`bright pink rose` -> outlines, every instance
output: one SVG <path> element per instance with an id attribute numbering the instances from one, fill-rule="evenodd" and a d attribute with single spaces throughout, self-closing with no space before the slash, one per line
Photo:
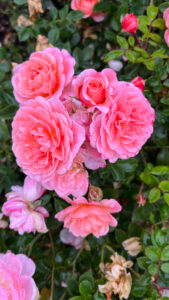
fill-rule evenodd
<path id="1" fill-rule="evenodd" d="M 123 82 L 118 82 L 112 88 L 111 94 L 112 100 L 108 113 L 96 112 L 93 117 L 93 120 L 90 127 L 90 144 L 97 149 L 104 159 L 108 159 L 111 162 L 115 162 L 118 158 L 125 159 L 136 156 L 141 148 L 153 132 L 153 123 L 155 118 L 155 114 L 149 103 L 140 90 L 131 83 Z"/>
<path id="2" fill-rule="evenodd" d="M 85 138 L 85 130 L 70 118 L 61 101 L 53 99 L 47 102 L 40 97 L 35 101 L 30 101 L 18 110 L 12 124 L 13 129 L 12 133 L 13 145 L 13 151 L 17 159 L 17 163 L 23 170 L 23 172 L 39 182 L 44 183 L 53 179 L 56 174 L 64 174 L 71 166 L 74 158 L 78 152 Z"/>
<path id="3" fill-rule="evenodd" d="M 145 87 L 145 80 L 142 80 L 144 79 L 139 76 L 138 76 L 131 81 L 131 82 L 143 92 Z"/>
<path id="4" fill-rule="evenodd" d="M 46 48 L 45 50 L 36 52 L 31 55 L 28 61 L 16 66 L 13 71 L 14 73 L 12 80 L 12 84 L 14 88 L 14 93 L 16 100 L 20 103 L 25 104 L 29 99 L 34 99 L 38 96 L 42 96 L 43 98 L 48 99 L 53 96 L 60 97 L 64 89 L 70 82 L 74 73 L 74 69 L 75 61 L 73 57 L 64 49 L 60 51 L 58 48 Z"/>
<path id="5" fill-rule="evenodd" d="M 111 69 L 104 69 L 103 71 L 99 72 L 98 72 L 93 69 L 89 69 L 84 71 L 77 76 L 73 79 L 73 85 L 75 90 L 75 94 L 76 96 L 82 103 L 84 105 L 88 108 L 97 108 L 101 110 L 105 111 L 107 106 L 108 100 L 108 90 L 110 83 L 114 82 L 118 82 L 117 81 L 116 73 Z"/>
<path id="6" fill-rule="evenodd" d="M 166 27 L 169 28 L 169 8 L 168 8 L 164 11 L 163 16 L 163 17 L 165 21 Z"/>
<path id="7" fill-rule="evenodd" d="M 94 7 L 96 3 L 100 2 L 100 0 L 72 0 L 71 4 L 71 8 L 74 10 L 78 10 L 82 11 L 85 15 L 84 17 L 86 18 L 92 16 Z"/>
<path id="8" fill-rule="evenodd" d="M 33 261 L 29 258 L 23 254 L 15 255 L 9 251 L 5 254 L 0 253 L 0 300 L 36 300 L 40 299 L 39 293 L 36 285 L 32 277 L 35 271 L 35 265 Z"/>
<path id="9" fill-rule="evenodd" d="M 169 48 L 169 30 L 168 28 L 165 32 L 164 37 L 165 41 Z"/>
<path id="10" fill-rule="evenodd" d="M 122 26 L 123 30 L 121 31 L 125 32 L 130 33 L 135 33 L 137 31 L 138 27 L 138 18 L 132 13 L 130 14 L 126 14 L 123 19 L 122 22 Z"/>
<path id="11" fill-rule="evenodd" d="M 55 215 L 58 220 L 64 222 L 64 227 L 68 228 L 71 233 L 75 236 L 79 236 L 84 237 L 90 234 L 94 234 L 98 239 L 99 237 L 107 234 L 110 226 L 116 227 L 117 223 L 116 219 L 110 213 L 116 213 L 121 211 L 121 206 L 116 200 L 112 199 L 108 200 L 106 199 L 99 202 L 95 201 L 89 202 L 83 197 L 79 197 L 71 201 L 71 206 L 67 208 Z"/>
<path id="12" fill-rule="evenodd" d="M 80 249 L 82 247 L 82 243 L 83 239 L 82 237 L 76 237 L 70 232 L 69 231 L 67 228 L 63 228 L 60 233 L 60 241 L 61 239 L 62 243 L 67 244 L 69 244 L 73 246 L 77 249 Z"/>
<path id="13" fill-rule="evenodd" d="M 46 233 L 47 229 L 44 218 L 48 217 L 49 215 L 46 209 L 40 206 L 39 201 L 35 201 L 41 197 L 45 190 L 40 184 L 28 177 L 26 177 L 24 183 L 24 187 L 18 186 L 14 186 L 10 189 L 13 191 L 6 194 L 7 200 L 3 205 L 2 210 L 5 216 L 9 216 L 10 220 L 10 228 L 14 230 L 19 232 L 19 234 L 34 232 L 33 233 L 37 231 L 42 233 Z"/>
<path id="14" fill-rule="evenodd" d="M 67 198 L 68 195 L 72 195 L 76 197 L 81 196 L 82 196 L 87 193 L 88 187 L 88 173 L 83 166 L 82 161 L 81 159 L 75 158 L 75 159 L 70 169 L 65 173 L 61 175 L 55 175 L 55 177 L 51 180 L 49 182 L 45 183 L 45 187 L 49 190 L 55 190 L 55 191 L 62 199 Z"/>

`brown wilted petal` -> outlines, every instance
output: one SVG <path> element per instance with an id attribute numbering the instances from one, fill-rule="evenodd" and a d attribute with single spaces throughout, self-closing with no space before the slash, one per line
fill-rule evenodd
<path id="1" fill-rule="evenodd" d="M 131 237 L 133 238 L 130 238 L 124 241 L 123 242 L 122 244 L 124 248 L 128 253 L 129 255 L 134 256 L 138 255 L 141 251 L 142 246 L 141 248 L 140 238 L 136 237 Z"/>
<path id="2" fill-rule="evenodd" d="M 53 47 L 53 45 L 49 43 L 48 38 L 46 38 L 46 37 L 42 35 L 38 35 L 37 40 L 36 46 L 35 50 L 38 51 L 42 51 L 47 48 L 49 47 Z"/>
<path id="3" fill-rule="evenodd" d="M 28 19 L 21 15 L 20 15 L 17 20 L 17 25 L 20 27 L 25 27 L 34 25 L 34 23 Z"/>
<path id="4" fill-rule="evenodd" d="M 27 0 L 29 13 L 30 19 L 31 21 L 32 19 L 32 21 L 36 19 L 36 14 L 39 13 L 43 13 L 44 11 L 42 7 L 42 5 L 41 0 Z"/>

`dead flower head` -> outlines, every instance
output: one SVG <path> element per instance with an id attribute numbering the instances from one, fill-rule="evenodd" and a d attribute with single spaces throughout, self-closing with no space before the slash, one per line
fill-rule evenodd
<path id="1" fill-rule="evenodd" d="M 36 46 L 36 49 L 34 50 L 38 51 L 42 51 L 47 48 L 49 47 L 53 47 L 53 45 L 49 43 L 48 38 L 46 38 L 46 37 L 42 35 L 38 35 Z"/>
<path id="2" fill-rule="evenodd" d="M 34 25 L 34 23 L 28 19 L 26 18 L 22 15 L 20 15 L 17 20 L 17 25 L 20 27 L 25 27 Z"/>
<path id="3" fill-rule="evenodd" d="M 36 14 L 39 13 L 43 13 L 44 11 L 42 7 L 42 5 L 41 0 L 27 0 L 29 13 L 30 19 L 32 21 L 36 19 Z"/>
<path id="4" fill-rule="evenodd" d="M 140 238 L 138 237 L 132 237 L 124 241 L 123 242 L 122 244 L 124 248 L 128 253 L 129 255 L 133 256 L 137 256 L 141 251 L 142 246 L 141 245 Z"/>

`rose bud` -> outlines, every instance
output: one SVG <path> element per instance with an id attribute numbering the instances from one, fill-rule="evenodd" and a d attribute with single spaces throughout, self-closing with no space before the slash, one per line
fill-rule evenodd
<path id="1" fill-rule="evenodd" d="M 126 14 L 123 19 L 122 22 L 122 29 L 123 27 L 122 31 L 124 32 L 131 33 L 135 33 L 137 31 L 138 27 L 138 19 L 133 13 L 131 14 Z"/>
<path id="2" fill-rule="evenodd" d="M 100 188 L 96 186 L 90 185 L 89 189 L 88 198 L 89 201 L 101 201 L 103 197 L 103 193 L 101 189 Z"/>
<path id="3" fill-rule="evenodd" d="M 139 76 L 138 76 L 131 81 L 131 82 L 143 92 L 145 87 L 145 80 L 144 80 Z"/>

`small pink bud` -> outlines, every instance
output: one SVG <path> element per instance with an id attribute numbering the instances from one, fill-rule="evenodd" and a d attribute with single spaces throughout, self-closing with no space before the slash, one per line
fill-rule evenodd
<path id="1" fill-rule="evenodd" d="M 123 19 L 122 22 L 122 26 L 123 30 L 121 31 L 125 32 L 130 33 L 135 33 L 137 31 L 138 27 L 138 19 L 133 13 L 131 14 L 126 14 Z"/>
<path id="2" fill-rule="evenodd" d="M 140 193 L 136 196 L 136 200 L 139 206 L 144 206 L 146 202 L 146 198 L 144 194 Z"/>
<path id="3" fill-rule="evenodd" d="M 142 78 L 138 76 L 131 81 L 131 82 L 143 92 L 145 87 L 145 80 L 142 79 Z"/>
<path id="4" fill-rule="evenodd" d="M 96 186 L 90 185 L 89 189 L 88 198 L 89 201 L 101 201 L 103 197 L 103 193 L 101 189 L 100 188 Z"/>

